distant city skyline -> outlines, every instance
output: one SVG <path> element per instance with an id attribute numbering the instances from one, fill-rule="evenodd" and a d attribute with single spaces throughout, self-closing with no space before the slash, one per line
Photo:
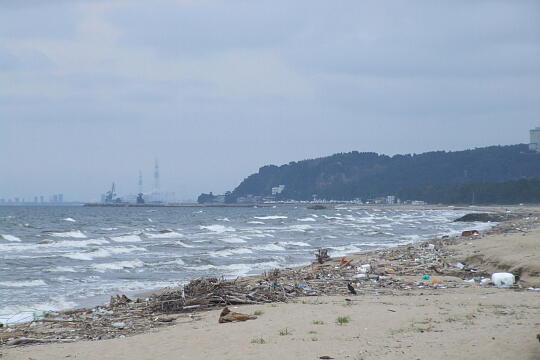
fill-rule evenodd
<path id="1" fill-rule="evenodd" d="M 159 157 L 161 190 L 175 192 L 178 199 L 194 199 L 202 192 L 224 193 L 264 165 L 284 163 L 356 150 L 388 154 L 417 153 L 529 142 L 529 130 L 540 125 L 540 1 L 423 1 L 391 2 L 347 0 L 339 3 L 324 1 L 192 1 L 158 0 L 154 2 L 73 0 L 69 1 L 0 1 L 0 155 L 0 198 L 22 198 L 63 193 L 65 200 L 96 201 L 115 182 L 121 194 L 137 194 L 140 169 L 147 185 L 151 185 L 154 160 Z"/>

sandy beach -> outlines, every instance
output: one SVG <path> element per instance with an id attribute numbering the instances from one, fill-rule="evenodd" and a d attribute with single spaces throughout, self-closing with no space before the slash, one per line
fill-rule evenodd
<path id="1" fill-rule="evenodd" d="M 353 266 L 343 265 L 341 259 L 334 259 L 325 264 L 327 271 L 318 267 L 305 267 L 303 274 L 311 272 L 343 273 L 343 280 L 355 275 L 355 265 L 370 263 L 377 280 L 354 277 L 353 285 L 358 295 L 347 294 L 346 282 L 329 280 L 327 284 L 337 289 L 332 296 L 295 297 L 286 302 L 230 306 L 233 311 L 257 315 L 257 319 L 244 322 L 218 324 L 221 307 L 190 313 L 167 314 L 175 320 L 162 326 L 154 326 L 136 335 L 96 341 L 83 341 L 22 346 L 3 345 L 0 349 L 3 359 L 143 359 L 429 359 L 540 359 L 540 291 L 535 290 L 540 286 L 540 229 L 538 208 L 531 207 L 513 211 L 521 213 L 520 219 L 512 219 L 478 236 L 450 238 L 351 255 L 346 258 Z M 495 271 L 509 271 L 522 277 L 517 286 L 507 288 L 485 287 L 469 280 L 479 276 L 486 276 Z M 18 329 L 17 334 L 34 339 L 41 325 Z M 13 337 L 14 329 L 2 329 L 0 333 L 2 339 Z M 57 330 L 61 336 L 69 333 L 71 324 L 66 323 L 65 327 Z M 285 270 L 279 282 L 292 275 Z M 432 256 L 437 258 L 437 266 L 433 265 Z M 430 275 L 430 279 L 422 279 L 423 274 Z"/>

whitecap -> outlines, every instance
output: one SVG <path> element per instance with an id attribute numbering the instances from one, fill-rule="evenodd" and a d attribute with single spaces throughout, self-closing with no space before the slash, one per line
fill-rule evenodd
<path id="1" fill-rule="evenodd" d="M 4 240 L 14 242 L 20 242 L 21 240 L 21 239 L 13 235 L 7 234 L 3 234 L 1 235 L 0 235 Z"/>
<path id="2" fill-rule="evenodd" d="M 100 272 L 104 272 L 107 270 L 119 270 L 136 268 L 141 267 L 145 265 L 141 260 L 137 259 L 129 261 L 122 261 L 109 263 L 95 264 L 92 266 L 96 271 Z"/>
<path id="3" fill-rule="evenodd" d="M 70 217 L 65 218 L 62 220 L 66 221 L 71 222 L 76 222 L 76 220 Z"/>
<path id="4" fill-rule="evenodd" d="M 218 240 L 229 243 L 246 243 L 246 240 L 243 239 L 238 237 L 230 237 L 226 238 L 222 238 Z"/>
<path id="5" fill-rule="evenodd" d="M 148 238 L 155 239 L 172 239 L 185 237 L 183 236 L 185 235 L 172 231 L 168 232 L 166 232 L 155 234 L 145 234 Z"/>
<path id="6" fill-rule="evenodd" d="M 114 237 L 110 237 L 110 239 L 116 242 L 123 243 L 127 243 L 140 242 L 141 240 L 141 238 L 137 235 L 132 234 L 130 235 L 123 235 Z"/>
<path id="7" fill-rule="evenodd" d="M 87 236 L 79 230 L 73 230 L 75 231 L 59 232 L 54 232 L 50 233 L 51 236 L 60 237 L 82 238 L 87 238 Z"/>
<path id="8" fill-rule="evenodd" d="M 194 248 L 197 246 L 190 245 L 185 243 L 181 241 L 176 241 L 175 243 L 183 247 L 188 248 Z"/>
<path id="9" fill-rule="evenodd" d="M 237 231 L 236 230 L 236 229 L 232 227 L 228 227 L 223 225 L 217 224 L 216 225 L 202 226 L 200 226 L 200 229 L 205 230 L 207 230 L 218 233 L 231 232 Z"/>
<path id="10" fill-rule="evenodd" d="M 146 248 L 132 246 L 130 247 L 115 247 L 101 248 L 96 250 L 85 252 L 77 252 L 64 254 L 61 256 L 76 260 L 83 260 L 87 261 L 92 260 L 96 258 L 108 257 L 113 255 L 124 254 L 139 251 L 146 251 Z"/>
<path id="11" fill-rule="evenodd" d="M 283 247 L 276 244 L 265 244 L 261 245 L 258 245 L 251 248 L 255 250 L 274 251 L 283 251 L 287 250 Z"/>
<path id="12" fill-rule="evenodd" d="M 42 243 L 37 246 L 47 247 L 45 246 L 54 247 L 86 247 L 92 245 L 102 245 L 109 244 L 109 241 L 103 238 L 97 238 L 99 239 L 79 240 L 70 240 L 60 241 L 46 242 Z"/>
<path id="13" fill-rule="evenodd" d="M 58 266 L 50 268 L 49 268 L 42 271 L 49 272 L 77 272 L 73 267 L 63 266 Z"/>
<path id="14" fill-rule="evenodd" d="M 230 221 L 231 220 L 226 217 L 222 218 L 218 218 L 215 220 L 219 221 L 230 222 Z"/>
<path id="15" fill-rule="evenodd" d="M 311 217 L 308 217 L 304 218 L 299 218 L 296 220 L 303 222 L 316 222 L 316 219 L 315 219 Z"/>
<path id="16" fill-rule="evenodd" d="M 3 287 L 31 287 L 42 286 L 46 286 L 47 284 L 45 281 L 41 280 L 28 280 L 24 281 L 0 281 L 0 286 Z"/>
<path id="17" fill-rule="evenodd" d="M 266 223 L 259 221 L 250 221 L 246 223 L 251 224 L 259 224 L 263 225 Z"/>
<path id="18" fill-rule="evenodd" d="M 256 216 L 253 218 L 261 220 L 271 220 L 282 219 L 286 219 L 289 217 L 285 216 L 262 216 L 258 217 Z"/>
<path id="19" fill-rule="evenodd" d="M 310 244 L 303 242 L 299 242 L 292 241 L 288 242 L 279 242 L 280 245 L 288 246 L 286 245 L 292 246 L 307 247 L 311 246 Z"/>
<path id="20" fill-rule="evenodd" d="M 307 232 L 305 231 L 309 230 L 313 228 L 309 225 L 293 225 L 288 228 L 288 231 Z"/>
<path id="21" fill-rule="evenodd" d="M 215 257 L 225 257 L 233 255 L 238 255 L 249 254 L 253 253 L 253 251 L 249 249 L 243 248 L 237 248 L 233 249 L 225 249 L 212 252 L 209 253 L 210 256 Z"/>

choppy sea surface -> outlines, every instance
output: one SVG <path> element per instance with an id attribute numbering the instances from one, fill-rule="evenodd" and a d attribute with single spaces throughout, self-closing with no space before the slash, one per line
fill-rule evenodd
<path id="1" fill-rule="evenodd" d="M 451 222 L 469 211 L 453 210 L 400 210 L 389 208 L 363 210 L 352 208 L 310 210 L 302 207 L 250 208 L 127 208 L 67 207 L 0 207 L 0 322 L 15 322 L 31 318 L 34 310 L 56 310 L 101 304 L 114 294 L 135 292 L 177 285 L 201 276 L 223 276 L 228 278 L 258 273 L 268 269 L 307 264 L 313 260 L 315 250 L 322 247 L 330 249 L 330 256 L 339 256 L 367 249 L 388 247 L 440 236 L 457 234 L 467 228 L 483 229 L 490 225 Z"/>

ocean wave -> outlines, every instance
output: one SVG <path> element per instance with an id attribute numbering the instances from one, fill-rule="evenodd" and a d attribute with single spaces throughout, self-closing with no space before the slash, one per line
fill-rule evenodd
<path id="1" fill-rule="evenodd" d="M 218 218 L 215 220 L 219 221 L 230 222 L 230 219 L 226 217 L 222 218 Z"/>
<path id="2" fill-rule="evenodd" d="M 73 267 L 65 266 L 58 266 L 54 267 L 42 270 L 45 272 L 77 272 Z"/>
<path id="3" fill-rule="evenodd" d="M 265 223 L 261 221 L 250 221 L 246 223 L 251 224 L 257 224 L 264 225 Z"/>
<path id="4" fill-rule="evenodd" d="M 3 234 L 1 235 L 0 235 L 4 240 L 14 242 L 20 242 L 21 240 L 21 239 L 13 235 L 7 234 Z"/>
<path id="5" fill-rule="evenodd" d="M 142 241 L 140 237 L 137 235 L 132 234 L 130 235 L 123 235 L 114 237 L 110 237 L 111 240 L 115 242 L 124 243 L 140 242 Z"/>
<path id="6" fill-rule="evenodd" d="M 127 261 L 122 261 L 109 263 L 95 264 L 91 266 L 95 269 L 95 270 L 100 272 L 104 272 L 108 270 L 119 270 L 136 268 L 141 267 L 145 265 L 141 260 L 137 259 L 133 260 Z"/>
<path id="7" fill-rule="evenodd" d="M 317 220 L 312 217 L 307 217 L 305 218 L 299 218 L 296 220 L 303 222 L 316 222 Z"/>
<path id="8" fill-rule="evenodd" d="M 209 253 L 210 256 L 215 257 L 225 257 L 235 255 L 251 254 L 253 251 L 249 249 L 245 248 L 236 248 L 232 249 L 225 249 L 214 251 Z"/>
<path id="9" fill-rule="evenodd" d="M 22 287 L 31 287 L 42 286 L 46 286 L 47 284 L 45 281 L 41 280 L 28 280 L 24 281 L 0 281 L 0 287 L 13 287 L 17 288 Z"/>
<path id="10" fill-rule="evenodd" d="M 103 238 L 97 238 L 99 239 L 79 240 L 75 240 L 55 241 L 43 244 L 39 244 L 41 245 L 57 247 L 86 247 L 92 245 L 101 245 L 110 244 L 108 243 L 110 242 Z"/>
<path id="11" fill-rule="evenodd" d="M 87 236 L 79 230 L 73 230 L 75 231 L 59 232 L 51 232 L 50 235 L 52 236 L 59 237 L 82 238 L 87 238 Z"/>
<path id="12" fill-rule="evenodd" d="M 292 225 L 288 227 L 288 231 L 305 232 L 308 230 L 312 229 L 312 226 L 305 224 L 301 224 L 303 225 Z"/>
<path id="13" fill-rule="evenodd" d="M 196 248 L 196 246 L 187 244 L 181 241 L 176 241 L 175 244 L 179 245 L 186 248 Z"/>
<path id="14" fill-rule="evenodd" d="M 269 251 L 283 251 L 287 250 L 283 247 L 276 244 L 265 244 L 261 245 L 258 245 L 251 248 L 252 249 L 256 250 Z"/>
<path id="15" fill-rule="evenodd" d="M 253 218 L 261 220 L 273 220 L 282 219 L 286 219 L 289 217 L 285 216 L 254 216 Z"/>
<path id="16" fill-rule="evenodd" d="M 184 237 L 184 235 L 177 232 L 171 231 L 167 232 L 164 232 L 156 234 L 145 233 L 145 234 L 148 238 L 155 239 L 171 239 L 180 238 Z"/>
<path id="17" fill-rule="evenodd" d="M 238 237 L 229 237 L 227 238 L 220 238 L 219 240 L 224 242 L 231 243 L 246 243 L 246 240 L 243 239 Z"/>
<path id="18" fill-rule="evenodd" d="M 199 271 L 207 271 L 211 270 L 221 272 L 227 275 L 241 276 L 246 275 L 253 271 L 260 270 L 270 269 L 275 268 L 279 268 L 280 264 L 275 261 L 267 262 L 251 264 L 239 263 L 238 264 L 222 265 L 218 266 L 214 265 L 204 265 L 188 267 L 187 268 L 192 270 Z"/>
<path id="19" fill-rule="evenodd" d="M 65 218 L 62 220 L 66 221 L 71 222 L 76 222 L 76 220 L 70 217 Z"/>
<path id="20" fill-rule="evenodd" d="M 232 232 L 236 231 L 236 229 L 232 227 L 228 227 L 223 225 L 217 224 L 213 225 L 205 226 L 200 226 L 201 231 L 202 230 L 206 230 L 217 233 Z"/>
<path id="21" fill-rule="evenodd" d="M 77 252 L 64 254 L 61 256 L 76 260 L 83 260 L 88 261 L 97 258 L 109 257 L 114 255 L 125 254 L 138 251 L 146 251 L 146 249 L 141 247 L 132 246 L 128 247 L 115 247 L 101 248 L 90 251 L 84 252 Z"/>
<path id="22" fill-rule="evenodd" d="M 279 242 L 278 244 L 286 246 L 291 246 L 306 247 L 310 247 L 311 245 L 307 243 L 303 242 L 300 242 L 290 241 L 288 242 Z"/>

